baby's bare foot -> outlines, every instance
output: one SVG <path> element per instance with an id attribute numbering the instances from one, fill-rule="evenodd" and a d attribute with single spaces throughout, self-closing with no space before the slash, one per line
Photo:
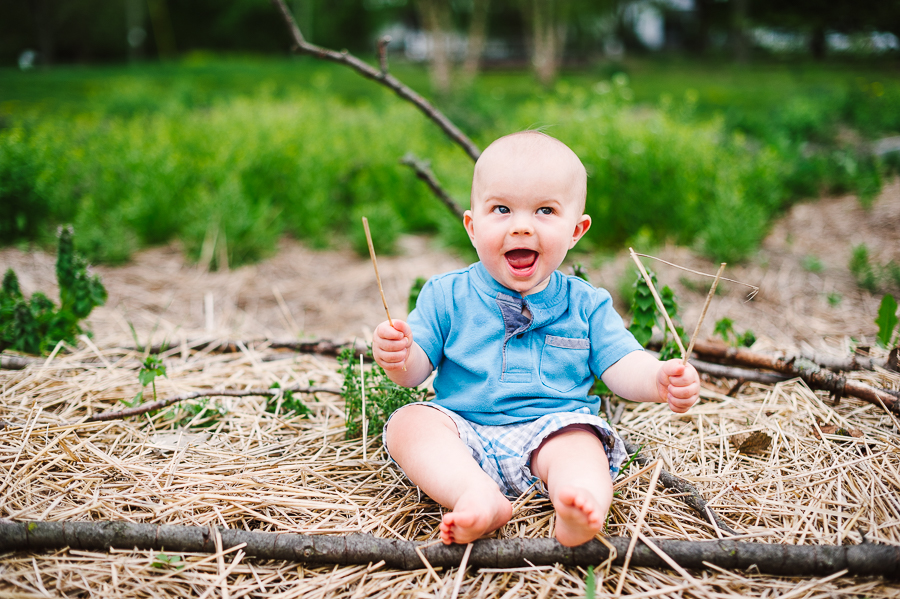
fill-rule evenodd
<path id="1" fill-rule="evenodd" d="M 479 491 L 470 491 L 462 495 L 454 507 L 453 511 L 444 515 L 440 526 L 441 538 L 445 544 L 465 544 L 478 539 L 483 535 L 498 529 L 511 519 L 512 507 L 509 501 L 497 489 L 489 492 Z"/>
<path id="2" fill-rule="evenodd" d="M 564 546 L 576 546 L 584 543 L 591 539 L 602 529 L 604 514 L 601 505 L 589 491 L 579 487 L 564 487 L 559 490 L 554 506 L 557 514 L 555 533 L 557 540 Z"/>

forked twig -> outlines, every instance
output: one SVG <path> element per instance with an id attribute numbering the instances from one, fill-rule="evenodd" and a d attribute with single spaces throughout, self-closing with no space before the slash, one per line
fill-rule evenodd
<path id="1" fill-rule="evenodd" d="M 305 39 L 290 11 L 283 0 L 272 0 L 287 24 L 295 45 L 295 50 L 322 59 L 344 64 L 352 68 L 365 77 L 380 83 L 393 91 L 402 98 L 410 102 L 440 127 L 449 138 L 460 146 L 474 162 L 481 155 L 478 147 L 443 114 L 420 95 L 387 72 L 386 63 L 382 63 L 380 70 L 375 68 L 344 50 L 339 52 L 309 43 Z"/>
<path id="2" fill-rule="evenodd" d="M 709 292 L 705 301 L 701 314 L 699 318 L 685 354 L 683 355 L 682 364 L 686 364 L 692 352 L 696 339 L 712 298 L 715 293 L 720 277 L 726 265 L 723 261 L 720 266 Z"/>
<path id="3" fill-rule="evenodd" d="M 681 270 L 702 276 L 712 278 L 714 277 L 714 275 L 691 269 L 673 263 L 651 255 L 640 253 L 635 253 L 637 256 L 649 258 Z M 751 284 L 723 277 L 721 280 L 730 282 L 747 287 L 752 288 L 747 298 L 748 301 L 753 299 L 759 291 L 760 287 Z"/>

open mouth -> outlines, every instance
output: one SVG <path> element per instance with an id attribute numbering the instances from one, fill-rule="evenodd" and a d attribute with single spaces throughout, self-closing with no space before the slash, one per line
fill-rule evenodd
<path id="1" fill-rule="evenodd" d="M 521 249 L 516 249 L 506 252 L 505 256 L 508 266 L 514 274 L 521 276 L 529 276 L 532 272 L 536 264 L 538 258 L 538 254 L 535 250 Z"/>

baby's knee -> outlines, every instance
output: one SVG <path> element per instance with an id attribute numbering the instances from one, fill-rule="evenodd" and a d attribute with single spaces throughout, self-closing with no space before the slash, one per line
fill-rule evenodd
<path id="1" fill-rule="evenodd" d="M 389 449 L 394 443 L 407 441 L 411 438 L 432 432 L 440 432 L 447 430 L 458 437 L 459 433 L 455 424 L 451 418 L 439 410 L 425 404 L 410 404 L 397 409 L 391 416 L 384 430 L 385 440 Z"/>

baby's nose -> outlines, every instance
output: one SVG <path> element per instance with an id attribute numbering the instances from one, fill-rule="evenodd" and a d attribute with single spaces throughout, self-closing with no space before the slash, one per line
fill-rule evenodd
<path id="1" fill-rule="evenodd" d="M 533 224 L 530 218 L 526 217 L 520 217 L 512 220 L 510 230 L 512 234 L 523 235 L 529 235 L 533 233 Z"/>

